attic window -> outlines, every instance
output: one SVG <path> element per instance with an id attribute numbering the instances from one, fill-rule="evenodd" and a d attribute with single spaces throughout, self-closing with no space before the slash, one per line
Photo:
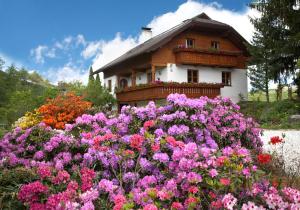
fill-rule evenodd
<path id="1" fill-rule="evenodd" d="M 188 38 L 187 40 L 186 38 L 186 48 L 194 48 L 195 46 L 195 40 L 193 39 Z"/>
<path id="2" fill-rule="evenodd" d="M 219 50 L 219 42 L 217 41 L 212 41 L 211 44 L 211 48 L 214 49 Z"/>

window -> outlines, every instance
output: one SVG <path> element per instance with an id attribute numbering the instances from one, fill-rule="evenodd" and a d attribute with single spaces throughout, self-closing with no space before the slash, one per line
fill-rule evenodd
<path id="1" fill-rule="evenodd" d="M 217 41 L 212 41 L 211 44 L 211 48 L 214 49 L 219 50 L 219 42 Z"/>
<path id="2" fill-rule="evenodd" d="M 198 70 L 188 70 L 188 72 L 187 79 L 188 83 L 198 83 Z"/>
<path id="3" fill-rule="evenodd" d="M 189 48 L 194 48 L 195 46 L 195 40 L 193 39 L 188 39 L 190 38 L 186 39 L 186 47 Z"/>
<path id="4" fill-rule="evenodd" d="M 231 72 L 222 72 L 222 83 L 226 86 L 231 86 Z"/>
<path id="5" fill-rule="evenodd" d="M 108 80 L 108 91 L 111 92 L 112 90 L 112 81 L 110 80 Z"/>

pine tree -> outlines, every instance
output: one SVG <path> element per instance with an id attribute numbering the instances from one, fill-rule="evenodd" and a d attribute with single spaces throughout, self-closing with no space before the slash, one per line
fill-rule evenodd
<path id="1" fill-rule="evenodd" d="M 300 54 L 300 4 L 299 0 L 257 0 L 250 6 L 255 8 L 261 13 L 261 17 L 252 19 L 251 20 L 257 32 L 263 34 L 260 38 L 261 43 L 264 43 L 264 47 L 260 50 L 268 55 L 268 63 L 272 78 L 276 82 L 280 83 L 281 80 L 285 80 L 291 76 L 295 76 L 296 72 L 296 63 L 299 58 Z"/>
<path id="2" fill-rule="evenodd" d="M 97 74 L 95 82 L 95 85 L 97 89 L 102 90 L 102 87 L 99 74 Z"/>
<path id="3" fill-rule="evenodd" d="M 266 39 L 267 33 L 266 28 L 269 22 L 265 19 L 261 20 L 250 18 L 250 20 L 254 26 L 255 26 L 256 30 L 253 36 L 251 43 L 248 47 L 251 55 L 251 59 L 249 63 L 249 70 L 248 75 L 250 79 L 250 83 L 254 91 L 258 91 L 257 90 L 261 91 L 265 93 L 267 102 L 269 102 L 269 84 L 272 79 L 273 74 L 273 70 L 272 65 L 270 62 L 271 58 L 271 49 L 269 49 L 268 40 Z"/>
<path id="4" fill-rule="evenodd" d="M 91 102 L 94 106 L 98 106 L 102 107 L 107 105 L 111 105 L 116 102 L 115 101 L 114 97 L 104 88 L 102 87 L 99 74 L 98 73 L 95 80 L 93 76 L 92 77 L 93 71 L 91 67 L 90 70 L 90 74 L 89 81 L 86 92 L 86 96 L 85 99 Z"/>
<path id="5" fill-rule="evenodd" d="M 89 72 L 88 89 L 89 88 L 94 88 L 94 86 L 95 80 L 93 74 L 93 70 L 91 66 Z"/>
<path id="6" fill-rule="evenodd" d="M 265 93 L 267 102 L 269 102 L 269 86 L 270 80 L 269 69 L 264 66 L 264 64 L 259 64 L 261 65 L 257 65 L 254 67 L 249 67 L 249 73 L 250 83 L 252 87 L 252 91 L 261 91 Z"/>

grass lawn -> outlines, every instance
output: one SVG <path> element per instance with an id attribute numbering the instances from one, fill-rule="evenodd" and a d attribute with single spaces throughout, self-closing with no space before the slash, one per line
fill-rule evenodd
<path id="1" fill-rule="evenodd" d="M 264 93 L 260 91 L 253 94 L 250 94 L 249 92 L 248 96 L 248 100 L 251 101 L 266 101 L 266 98 L 265 93 Z M 270 101 L 273 102 L 271 101 L 276 101 L 276 91 L 275 89 L 271 89 L 269 93 Z M 283 101 L 285 99 L 288 99 L 288 92 L 286 86 L 283 90 L 282 97 Z M 297 96 L 295 92 L 295 89 L 293 89 L 293 98 L 297 98 Z"/>
<path id="2" fill-rule="evenodd" d="M 252 117 L 260 124 L 262 128 L 271 129 L 300 129 L 300 123 L 293 123 L 289 122 L 289 116 L 295 114 L 300 114 L 300 100 L 288 100 L 286 99 L 281 101 L 275 101 L 268 103 L 265 101 L 250 101 L 240 102 L 239 104 L 241 108 L 241 112 L 248 117 Z"/>

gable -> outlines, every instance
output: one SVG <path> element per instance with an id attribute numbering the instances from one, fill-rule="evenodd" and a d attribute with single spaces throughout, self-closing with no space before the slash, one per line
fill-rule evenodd
<path id="1" fill-rule="evenodd" d="M 244 57 L 249 56 L 246 45 L 247 41 L 236 31 L 232 27 L 228 25 L 211 19 L 204 13 L 203 13 L 193 18 L 184 21 L 180 24 L 154 37 L 132 49 L 116 59 L 102 67 L 94 72 L 94 74 L 108 70 L 117 69 L 123 67 L 124 63 L 128 63 L 135 62 L 137 57 L 152 55 L 152 60 L 156 58 L 157 51 L 161 51 L 170 52 L 166 49 L 160 50 L 169 44 L 175 37 L 188 30 L 195 30 L 204 32 L 210 34 L 217 34 L 221 36 L 228 37 L 235 46 L 242 50 Z M 172 57 L 168 52 L 163 56 L 171 56 L 168 58 L 172 59 Z"/>
<path id="2" fill-rule="evenodd" d="M 219 43 L 219 50 L 217 51 L 222 51 L 230 53 L 243 54 L 246 58 L 247 55 L 243 48 L 237 44 L 233 42 L 231 38 L 225 33 L 219 33 L 203 31 L 192 30 L 188 29 L 188 30 L 182 32 L 176 36 L 171 40 L 167 43 L 162 46 L 152 54 L 152 63 L 161 64 L 172 63 L 176 63 L 176 57 L 175 59 L 174 49 L 181 47 L 185 47 L 187 39 L 193 39 L 195 44 L 194 48 L 201 50 L 211 50 L 211 41 L 215 41 Z"/>

